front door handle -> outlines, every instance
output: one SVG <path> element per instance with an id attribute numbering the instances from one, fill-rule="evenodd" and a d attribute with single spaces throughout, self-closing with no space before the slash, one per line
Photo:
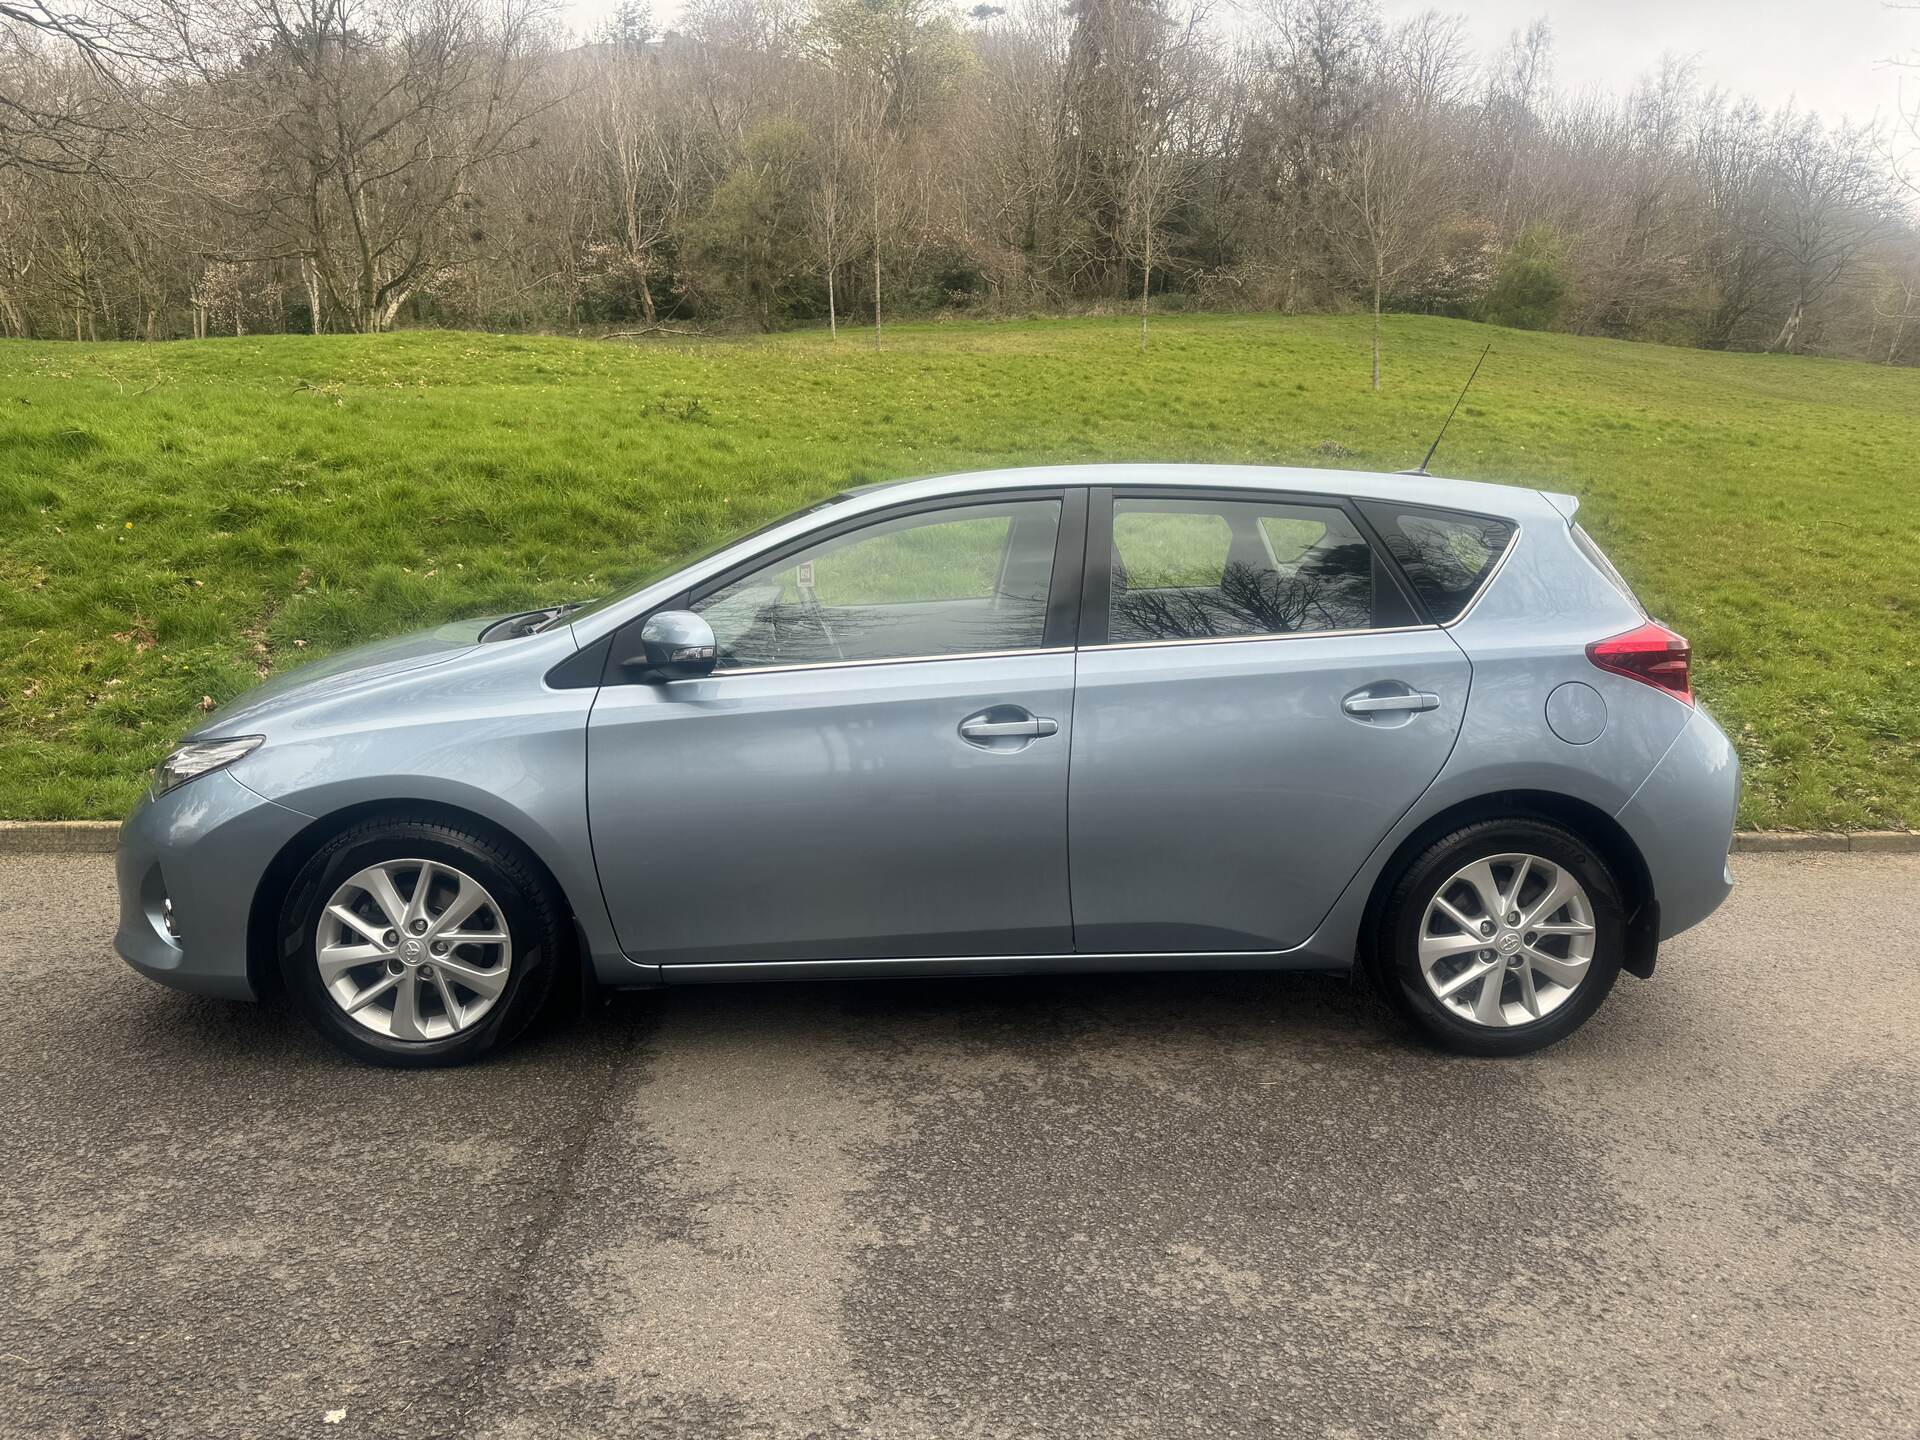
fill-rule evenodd
<path id="1" fill-rule="evenodd" d="M 1059 726 L 1054 719 L 1042 717 L 1029 717 L 1015 720 L 991 720 L 972 718 L 962 722 L 959 727 L 960 736 L 970 740 L 990 740 L 1004 738 L 1035 738 L 1051 736 L 1058 732 Z"/>
<path id="2" fill-rule="evenodd" d="M 1421 712 L 1437 709 L 1441 701 L 1438 695 L 1424 691 L 1405 694 L 1375 696 L 1361 695 L 1351 696 L 1343 702 L 1343 709 L 1350 715 L 1363 716 L 1387 712 Z"/>

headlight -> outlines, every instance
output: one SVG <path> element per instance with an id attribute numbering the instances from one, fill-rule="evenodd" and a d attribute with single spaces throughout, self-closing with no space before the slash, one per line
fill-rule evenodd
<path id="1" fill-rule="evenodd" d="M 228 766 L 251 752 L 263 743 L 264 737 L 256 735 L 185 743 L 171 753 L 156 770 L 153 791 L 156 798 L 197 777 Z"/>

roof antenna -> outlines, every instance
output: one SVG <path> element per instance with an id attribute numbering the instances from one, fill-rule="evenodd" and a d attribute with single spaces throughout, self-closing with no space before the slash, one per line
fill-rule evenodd
<path id="1" fill-rule="evenodd" d="M 1490 342 L 1482 352 L 1453 406 L 1421 463 L 1416 469 L 1400 473 L 1414 475 L 1427 475 L 1430 462 L 1437 451 L 1452 420 L 1492 347 Z"/>

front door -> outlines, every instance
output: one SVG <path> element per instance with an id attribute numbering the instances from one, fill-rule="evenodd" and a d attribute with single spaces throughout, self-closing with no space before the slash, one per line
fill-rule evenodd
<path id="1" fill-rule="evenodd" d="M 1342 503 L 1323 499 L 1120 494 L 1109 508 L 1097 497 L 1090 519 L 1089 584 L 1077 681 L 1070 809 L 1071 877 L 1077 947 L 1083 952 L 1279 951 L 1306 941 L 1366 857 L 1432 781 L 1449 754 L 1464 715 L 1471 667 L 1445 630 L 1416 623 L 1410 601 Z"/>
<path id="2" fill-rule="evenodd" d="M 588 799 L 595 857 L 622 946 L 634 961 L 663 964 L 1039 954 L 1072 949 L 1066 849 L 1067 773 L 1074 717 L 1071 601 L 1077 599 L 1081 493 L 1025 493 L 859 520 L 718 580 L 688 601 L 714 628 L 720 662 L 709 679 L 606 685 L 589 720 Z M 1069 556 L 1066 604 L 1053 589 L 1057 548 Z"/>

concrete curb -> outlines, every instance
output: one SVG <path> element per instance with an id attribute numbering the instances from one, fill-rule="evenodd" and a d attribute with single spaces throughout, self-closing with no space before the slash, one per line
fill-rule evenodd
<path id="1" fill-rule="evenodd" d="M 63 854 L 110 853 L 116 848 L 119 824 L 111 821 L 26 821 L 0 820 L 0 854 Z"/>
<path id="2" fill-rule="evenodd" d="M 1920 853 L 1920 832 L 1897 831 L 1825 832 L 1759 831 L 1736 833 L 1732 849 L 1736 852 L 1755 853 L 1805 852 L 1890 853 Z"/>
<path id="3" fill-rule="evenodd" d="M 1920 831 L 1805 832 L 1761 831 L 1735 833 L 1732 849 L 1738 853 L 1920 853 Z M 71 854 L 110 853 L 116 848 L 118 825 L 115 821 L 0 821 L 0 854 Z"/>

